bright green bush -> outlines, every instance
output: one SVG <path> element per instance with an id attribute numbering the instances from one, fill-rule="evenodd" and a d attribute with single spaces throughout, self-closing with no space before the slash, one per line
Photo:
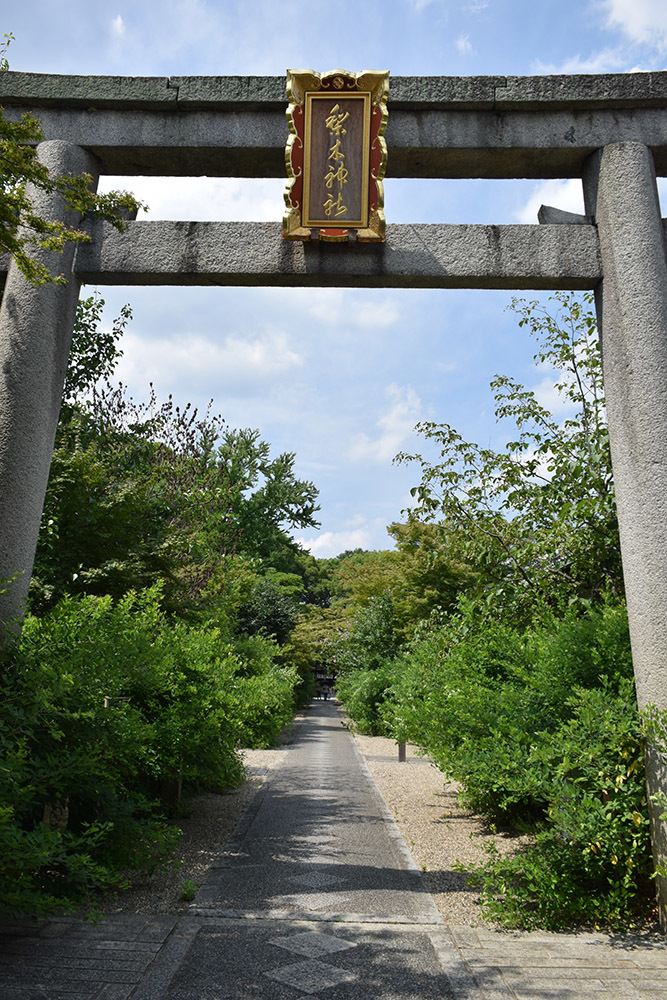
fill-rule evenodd
<path id="1" fill-rule="evenodd" d="M 387 735 L 387 728 L 381 713 L 387 691 L 392 683 L 394 667 L 392 662 L 388 662 L 371 670 L 355 669 L 337 680 L 337 694 L 354 726 L 359 732 L 369 735 Z"/>
<path id="2" fill-rule="evenodd" d="M 475 872 L 481 887 L 484 907 L 488 916 L 512 927 L 557 929 L 584 924 L 626 928 L 633 917 L 644 918 L 653 901 L 652 861 L 640 727 L 632 685 L 628 680 L 617 693 L 607 685 L 595 690 L 580 690 L 568 701 L 573 716 L 530 754 L 525 766 L 543 774 L 543 787 L 549 790 L 548 819 L 533 841 L 514 856 L 502 857 L 492 848 L 486 863 Z"/>
<path id="3" fill-rule="evenodd" d="M 520 631 L 490 615 L 476 604 L 465 604 L 459 617 L 415 642 L 398 662 L 382 713 L 390 732 L 397 738 L 406 738 L 426 748 L 433 761 L 462 784 L 465 805 L 501 821 L 522 822 L 540 819 L 549 803 L 541 769 L 526 767 L 527 756 L 544 735 L 554 732 L 572 713 L 568 700 L 575 687 L 595 687 L 604 675 L 617 685 L 619 677 L 632 675 L 626 614 L 623 608 L 607 607 L 578 618 L 573 611 L 562 620 L 547 612 L 532 628 Z"/>
<path id="4" fill-rule="evenodd" d="M 230 700 L 237 722 L 237 731 L 240 745 L 257 748 L 264 748 L 275 744 L 284 728 L 291 720 L 294 709 L 294 691 L 299 679 L 295 668 L 285 667 L 262 675 L 253 675 L 237 683 L 230 694 Z"/>
<path id="5" fill-rule="evenodd" d="M 477 605 L 467 604 L 456 619 L 418 639 L 394 666 L 393 680 L 380 711 L 389 732 L 397 739 L 406 738 L 420 744 L 448 775 L 461 782 L 463 803 L 492 818 L 535 833 L 530 844 L 511 857 L 501 857 L 492 846 L 486 863 L 474 871 L 487 915 L 510 926 L 559 928 L 579 924 L 618 926 L 647 911 L 653 896 L 651 855 L 640 726 L 634 695 L 626 611 L 621 605 L 590 610 L 583 616 L 571 611 L 561 618 L 544 612 L 530 628 L 519 630 L 495 620 Z"/>
<path id="6" fill-rule="evenodd" d="M 241 660 L 236 678 L 228 691 L 231 714 L 235 721 L 237 742 L 239 746 L 257 748 L 267 747 L 275 744 L 285 726 L 290 722 L 297 702 L 300 677 L 296 667 L 280 665 L 276 660 L 280 649 L 275 640 L 259 633 L 236 641 L 236 648 Z"/>
<path id="7" fill-rule="evenodd" d="M 0 910 L 44 913 L 58 905 L 77 905 L 88 893 L 118 884 L 124 869 L 155 864 L 173 848 L 175 833 L 161 819 L 160 792 L 165 782 L 185 781 L 192 787 L 220 788 L 238 784 L 243 775 L 238 749 L 242 744 L 267 745 L 291 716 L 297 672 L 278 667 L 273 661 L 274 643 L 257 636 L 237 646 L 215 628 L 168 621 L 160 606 L 160 587 L 140 593 L 128 593 L 117 604 L 109 597 L 64 598 L 44 619 L 27 617 L 20 644 L 5 667 L 1 685 L 0 732 Z M 49 830 L 42 822 L 45 807 L 67 807 L 66 829 Z"/>
<path id="8" fill-rule="evenodd" d="M 238 669 L 238 660 L 231 646 L 215 629 L 193 628 L 181 622 L 168 622 L 161 609 L 159 586 L 140 593 L 128 593 L 115 605 L 111 598 L 65 598 L 46 619 L 28 619 L 24 627 L 19 662 L 33 673 L 36 683 L 45 684 L 52 699 L 52 713 L 67 713 L 66 743 L 88 755 L 96 746 L 112 783 L 138 771 L 158 779 L 181 772 L 191 782 L 231 784 L 240 774 L 234 751 L 235 737 L 233 720 L 228 718 L 225 693 Z"/>

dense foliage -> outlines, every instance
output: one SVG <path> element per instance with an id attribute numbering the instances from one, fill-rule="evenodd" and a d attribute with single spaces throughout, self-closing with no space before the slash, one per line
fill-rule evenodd
<path id="1" fill-rule="evenodd" d="M 418 641 L 406 651 L 388 678 L 381 713 L 385 730 L 428 747 L 429 756 L 461 785 L 464 804 L 504 826 L 537 831 L 536 839 L 510 859 L 493 852 L 478 873 L 488 913 L 513 925 L 559 927 L 582 922 L 617 925 L 647 912 L 652 898 L 650 838 L 646 803 L 640 723 L 634 698 L 627 620 L 623 605 L 607 606 L 578 615 L 573 610 L 561 617 L 548 610 L 528 628 L 520 630 L 496 621 L 488 611 L 482 619 L 479 604 L 468 604 L 450 623 Z"/>
<path id="2" fill-rule="evenodd" d="M 223 788 L 237 784 L 243 774 L 237 747 L 270 745 L 290 718 L 294 704 L 295 672 L 275 665 L 271 640 L 255 637 L 241 646 L 212 625 L 196 627 L 168 619 L 161 607 L 159 586 L 140 593 L 129 592 L 116 602 L 110 597 L 66 597 L 45 618 L 27 617 L 19 649 L 7 663 L 2 677 L 0 842 L 4 861 L 0 873 L 0 904 L 3 910 L 47 912 L 55 906 L 79 904 L 93 890 L 122 885 L 124 870 L 156 864 L 174 844 L 174 830 L 163 822 L 162 812 L 174 786 L 185 781 L 190 787 Z"/>
<path id="3" fill-rule="evenodd" d="M 374 636 L 348 633 L 344 678 L 339 685 L 348 713 L 359 729 L 417 743 L 460 786 L 463 803 L 504 827 L 532 834 L 519 850 L 507 858 L 492 847 L 485 863 L 472 873 L 488 915 L 511 926 L 556 928 L 584 924 L 620 927 L 648 918 L 655 907 L 643 756 L 643 731 L 635 702 L 599 353 L 591 296 L 556 295 L 553 312 L 535 303 L 513 302 L 521 320 L 539 340 L 535 363 L 554 376 L 553 391 L 563 418 L 557 420 L 538 400 L 536 393 L 501 375 L 492 381 L 498 422 L 514 424 L 511 440 L 502 451 L 466 442 L 450 425 L 422 424 L 423 435 L 440 449 L 439 461 L 403 455 L 400 461 L 419 460 L 423 481 L 413 492 L 417 505 L 397 538 L 429 536 L 429 555 L 422 567 L 434 581 L 439 563 L 456 572 L 445 574 L 455 591 L 435 588 L 421 621 L 395 631 L 403 646 L 379 656 Z M 390 595 L 401 592 L 394 569 Z"/>

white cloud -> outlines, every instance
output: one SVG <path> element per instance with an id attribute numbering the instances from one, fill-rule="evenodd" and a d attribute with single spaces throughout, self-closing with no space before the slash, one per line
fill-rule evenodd
<path id="1" fill-rule="evenodd" d="M 584 213 L 583 191 L 581 182 L 577 177 L 566 180 L 550 180 L 542 182 L 535 186 L 527 202 L 516 213 L 517 221 L 524 224 L 536 224 L 538 212 L 541 205 L 559 208 L 570 212 L 579 213 Z"/>
<path id="2" fill-rule="evenodd" d="M 191 333 L 159 340 L 143 338 L 132 330 L 124 335 L 122 347 L 125 354 L 118 364 L 117 376 L 120 380 L 132 385 L 150 380 L 161 386 L 168 386 L 177 378 L 180 383 L 204 382 L 208 385 L 213 383 L 227 395 L 257 395 L 265 392 L 266 383 L 289 370 L 302 365 L 302 358 L 290 347 L 287 335 L 281 331 L 269 331 L 257 336 L 230 335 L 218 340 Z"/>
<path id="3" fill-rule="evenodd" d="M 564 417 L 570 415 L 575 411 L 576 407 L 563 393 L 558 391 L 556 387 L 557 380 L 562 383 L 566 377 L 562 374 L 557 377 L 546 377 L 539 383 L 533 389 L 537 402 L 555 417 Z"/>
<path id="4" fill-rule="evenodd" d="M 314 289 L 305 306 L 310 315 L 319 322 L 331 326 L 349 325 L 364 328 L 386 328 L 395 324 L 399 317 L 399 308 L 397 300 L 393 296 L 388 296 L 379 301 L 369 301 L 348 290 L 336 288 Z"/>
<path id="5" fill-rule="evenodd" d="M 364 433 L 356 435 L 350 448 L 349 456 L 352 461 L 368 461 L 378 463 L 384 463 L 390 461 L 408 438 L 422 414 L 422 404 L 420 398 L 411 386 L 400 386 L 394 383 L 385 390 L 390 403 L 388 410 L 377 420 L 376 425 L 381 432 L 377 437 L 371 438 Z"/>
<path id="6" fill-rule="evenodd" d="M 438 360 L 435 364 L 435 370 L 448 374 L 454 373 L 460 370 L 461 366 L 458 361 L 448 361 Z"/>
<path id="7" fill-rule="evenodd" d="M 255 179 L 194 177 L 108 177 L 101 178 L 100 191 L 119 189 L 129 190 L 148 205 L 148 211 L 139 213 L 138 219 L 207 221 L 281 221 L 284 207 L 283 194 L 285 183 L 282 179 Z"/>
<path id="8" fill-rule="evenodd" d="M 296 541 L 318 558 L 326 558 L 335 556 L 345 551 L 357 548 L 367 549 L 371 543 L 371 532 L 366 528 L 356 528 L 356 529 L 333 532 L 334 531 L 326 531 L 311 539 L 305 538 L 296 539 Z"/>
<path id="9" fill-rule="evenodd" d="M 664 0 L 603 0 L 607 15 L 608 27 L 619 28 L 632 42 L 646 44 L 661 51 L 667 50 L 667 5 Z"/>
<path id="10" fill-rule="evenodd" d="M 394 325 L 399 319 L 399 307 L 396 299 L 389 297 L 379 302 L 374 302 L 363 301 L 355 303 L 353 311 L 355 325 L 364 328 L 385 328 Z"/>
<path id="11" fill-rule="evenodd" d="M 532 64 L 533 71 L 538 74 L 554 75 L 567 74 L 600 74 L 623 71 L 627 71 L 627 57 L 621 50 L 614 48 L 608 48 L 597 52 L 591 53 L 587 58 L 583 58 L 578 54 L 567 59 L 560 64 L 544 63 L 538 59 Z"/>
<path id="12" fill-rule="evenodd" d="M 460 54 L 466 54 L 472 52 L 472 46 L 470 42 L 469 34 L 461 34 L 456 40 L 455 44 L 457 49 Z"/>
<path id="13" fill-rule="evenodd" d="M 316 320 L 329 326 L 336 326 L 341 324 L 349 311 L 346 307 L 346 294 L 343 289 L 335 288 L 322 288 L 314 291 L 307 303 L 306 307 L 311 316 Z"/>
<path id="14" fill-rule="evenodd" d="M 125 25 L 122 16 L 119 14 L 112 20 L 111 25 L 111 33 L 117 37 L 122 38 L 125 34 Z"/>

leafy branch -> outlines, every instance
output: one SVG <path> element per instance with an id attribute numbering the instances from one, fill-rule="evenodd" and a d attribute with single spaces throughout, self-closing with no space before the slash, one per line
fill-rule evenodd
<path id="1" fill-rule="evenodd" d="M 506 375 L 496 375 L 491 382 L 497 421 L 513 420 L 517 433 L 502 449 L 485 448 L 463 439 L 449 424 L 423 423 L 416 428 L 440 450 L 439 460 L 430 461 L 417 454 L 396 456 L 399 463 L 417 462 L 421 467 L 421 483 L 411 491 L 416 503 L 412 515 L 443 523 L 443 531 L 461 529 L 465 559 L 484 567 L 487 582 L 491 579 L 503 590 L 539 589 L 551 600 L 560 590 L 563 599 L 597 599 L 607 590 L 621 594 L 623 590 L 600 354 L 591 297 L 560 293 L 552 298 L 554 310 L 536 303 L 513 299 L 511 306 L 539 343 L 534 359 L 538 367 L 553 373 L 553 390 L 566 416 L 558 420 L 540 401 L 535 392 Z"/>
<path id="2" fill-rule="evenodd" d="M 24 277 L 35 286 L 47 283 L 65 284 L 67 279 L 64 275 L 55 275 L 39 258 L 39 251 L 46 250 L 62 253 L 68 244 L 88 242 L 91 238 L 85 231 L 63 221 L 44 218 L 35 206 L 30 194 L 29 186 L 47 194 L 60 196 L 68 209 L 83 215 L 91 213 L 107 221 L 120 232 L 126 227 L 125 216 L 143 206 L 131 193 L 116 191 L 98 194 L 91 190 L 92 178 L 89 174 L 52 176 L 47 167 L 38 158 L 37 146 L 45 139 L 41 124 L 32 114 L 24 113 L 16 121 L 6 117 L 4 109 L 0 108 L 0 250 L 11 254 Z M 0 72 L 8 71 L 7 49 L 14 36 L 6 33 L 0 45 Z"/>

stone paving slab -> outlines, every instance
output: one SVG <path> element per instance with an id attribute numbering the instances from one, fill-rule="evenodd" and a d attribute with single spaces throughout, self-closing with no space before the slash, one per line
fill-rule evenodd
<path id="1" fill-rule="evenodd" d="M 584 1000 L 667 1000 L 667 942 L 659 935 L 568 934 L 503 932 L 485 927 L 444 926 L 416 866 L 350 735 L 342 728 L 336 704 L 322 703 L 302 718 L 280 767 L 271 772 L 205 881 L 187 916 L 110 916 L 95 926 L 72 917 L 42 921 L 0 920 L 0 1000 L 296 1000 L 313 996 L 318 1000 Z"/>
<path id="2" fill-rule="evenodd" d="M 189 949 L 161 994 L 139 987 L 135 1000 L 195 1000 L 290 1000 L 311 996 L 344 1000 L 453 1000 L 456 995 L 432 939 L 432 927 L 422 926 L 403 927 L 398 934 L 395 925 L 319 923 L 314 927 L 309 921 L 236 920 L 204 917 Z"/>
<path id="3" fill-rule="evenodd" d="M 104 919 L 97 925 L 74 918 L 55 918 L 47 921 L 7 920 L 0 922 L 0 997 L 4 1000 L 78 1000 L 127 1000 L 142 979 L 178 923 L 177 916 L 112 915 Z"/>
<path id="4" fill-rule="evenodd" d="M 549 934 L 544 932 L 523 933 L 494 931 L 487 928 L 451 927 L 452 937 L 465 964 L 480 987 L 485 1000 L 571 1000 L 578 1000 L 590 993 L 591 1000 L 661 1000 L 667 993 L 667 942 L 660 935 L 614 935 L 598 933 Z"/>

